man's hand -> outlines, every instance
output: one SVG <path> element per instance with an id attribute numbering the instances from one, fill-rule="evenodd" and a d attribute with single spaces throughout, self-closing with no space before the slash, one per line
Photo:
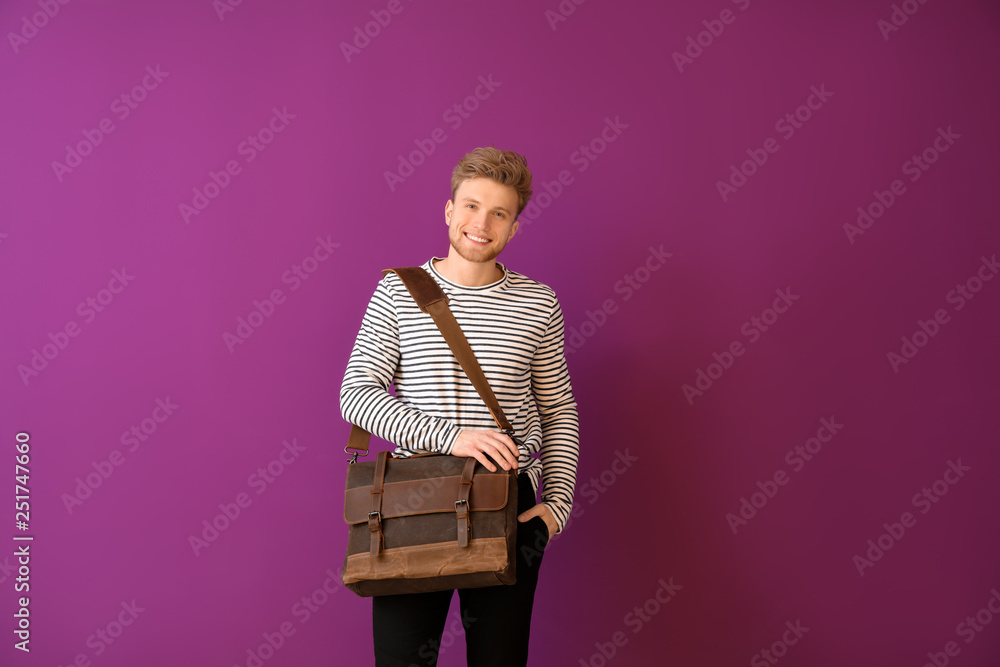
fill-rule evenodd
<path id="1" fill-rule="evenodd" d="M 539 515 L 544 521 L 547 527 L 550 539 L 555 535 L 558 529 L 558 524 L 550 508 L 545 503 L 540 503 L 518 516 L 518 522 L 526 522 Z"/>
<path id="2" fill-rule="evenodd" d="M 461 429 L 451 451 L 451 455 L 463 457 L 474 457 L 488 469 L 492 472 L 496 472 L 496 468 L 487 457 L 491 458 L 505 470 L 518 469 L 518 453 L 517 446 L 510 437 L 500 432 L 484 429 Z"/>

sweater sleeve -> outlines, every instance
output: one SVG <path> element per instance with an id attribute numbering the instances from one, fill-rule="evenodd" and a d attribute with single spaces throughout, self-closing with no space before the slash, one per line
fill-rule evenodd
<path id="1" fill-rule="evenodd" d="M 542 444 L 540 450 L 540 459 L 542 463 L 542 500 L 553 512 L 558 524 L 558 532 L 562 531 L 568 521 L 572 509 L 579 454 L 579 420 L 564 351 L 564 319 L 557 298 L 554 303 L 545 335 L 531 364 L 531 384 L 542 426 Z"/>
<path id="2" fill-rule="evenodd" d="M 340 394 L 341 413 L 344 419 L 387 441 L 408 449 L 421 450 L 449 454 L 460 429 L 448 420 L 429 415 L 403 402 L 388 391 L 397 369 L 400 358 L 400 346 L 397 314 L 393 289 L 388 285 L 388 276 L 380 281 L 369 303 L 348 362 Z"/>

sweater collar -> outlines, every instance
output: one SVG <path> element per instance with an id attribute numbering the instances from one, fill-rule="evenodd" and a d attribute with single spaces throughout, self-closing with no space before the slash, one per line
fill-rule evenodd
<path id="1" fill-rule="evenodd" d="M 453 289 L 462 291 L 473 292 L 484 292 L 504 289 L 508 284 L 510 276 L 510 272 L 504 264 L 498 261 L 496 263 L 499 268 L 503 271 L 503 277 L 492 283 L 480 286 L 469 286 L 461 285 L 449 280 L 439 273 L 434 265 L 435 262 L 444 258 L 434 256 L 424 264 L 424 268 L 429 271 L 435 279 Z"/>

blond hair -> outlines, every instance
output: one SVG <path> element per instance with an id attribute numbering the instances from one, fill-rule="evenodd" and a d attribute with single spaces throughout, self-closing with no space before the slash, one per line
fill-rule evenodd
<path id="1" fill-rule="evenodd" d="M 451 183 L 452 200 L 454 201 L 459 186 L 466 180 L 481 177 L 488 178 L 502 185 L 510 186 L 516 191 L 518 199 L 517 214 L 513 217 L 516 219 L 524 209 L 532 194 L 532 176 L 527 166 L 526 157 L 513 151 L 503 151 L 493 147 L 479 147 L 467 154 L 459 161 L 452 174 Z"/>

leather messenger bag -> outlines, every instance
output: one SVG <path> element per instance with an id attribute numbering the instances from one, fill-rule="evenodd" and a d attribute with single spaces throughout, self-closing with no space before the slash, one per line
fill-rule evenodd
<path id="1" fill-rule="evenodd" d="M 347 548 L 342 574 L 343 584 L 361 597 L 511 584 L 516 581 L 517 485 L 515 470 L 491 472 L 474 458 L 430 453 L 399 458 L 386 451 L 379 452 L 374 462 L 357 462 L 358 454 L 367 455 L 371 433 L 353 424 L 346 452 L 354 451 L 348 467 L 343 515 L 349 527 Z M 430 314 L 502 432 L 515 436 L 466 338 L 448 305 L 448 298 L 433 278 L 419 266 L 383 270 L 383 275 L 393 270 L 401 279 L 422 312 Z"/>

